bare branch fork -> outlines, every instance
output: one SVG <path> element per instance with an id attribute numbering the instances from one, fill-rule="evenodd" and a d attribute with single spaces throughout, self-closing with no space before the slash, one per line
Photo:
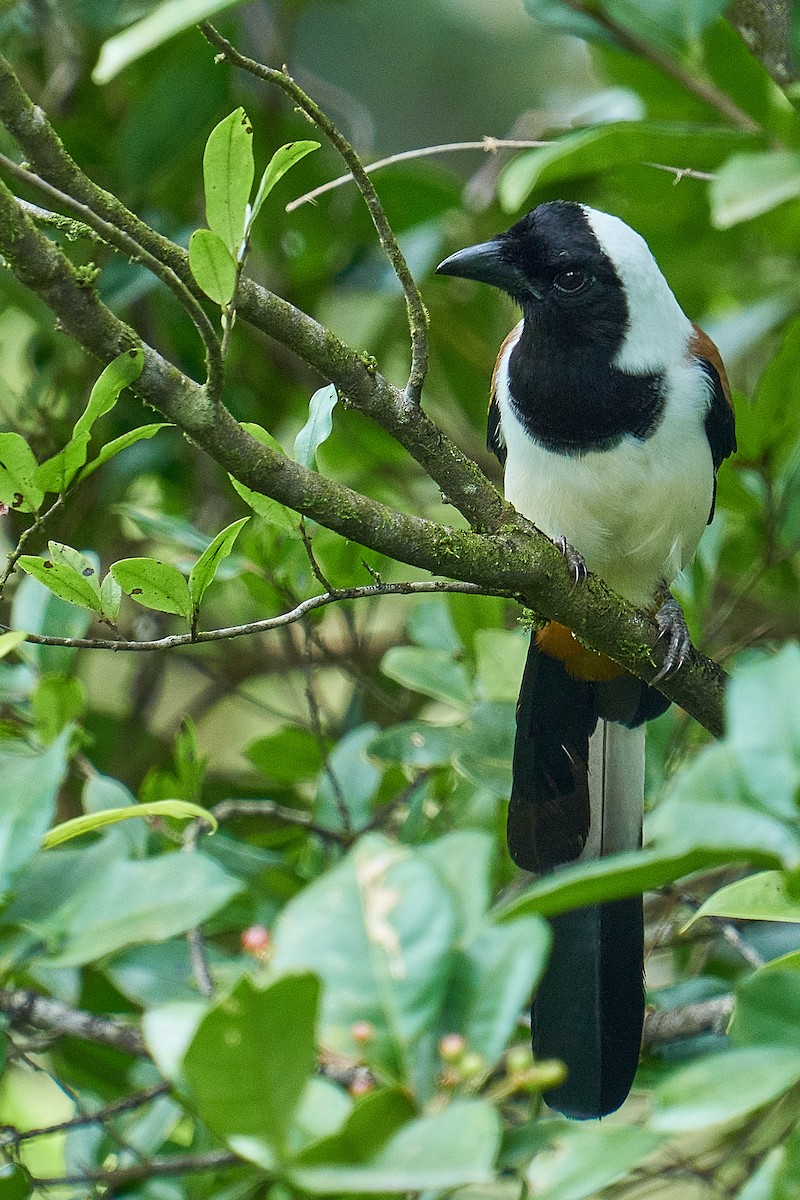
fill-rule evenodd
<path id="1" fill-rule="evenodd" d="M 467 458 L 418 406 L 415 389 L 422 384 L 427 342 L 419 323 L 414 327 L 412 293 L 405 291 L 412 329 L 412 373 L 405 393 L 381 377 L 370 358 L 351 349 L 306 314 L 248 279 L 242 279 L 238 300 L 239 317 L 278 340 L 332 382 L 351 405 L 376 421 L 407 450 L 472 526 L 472 530 L 458 529 L 397 511 L 304 468 L 253 439 L 209 391 L 189 379 L 151 347 L 144 343 L 144 369 L 134 388 L 142 401 L 160 411 L 236 479 L 349 539 L 409 565 L 490 591 L 522 596 L 540 617 L 562 621 L 582 640 L 643 679 L 652 679 L 664 657 L 655 621 L 621 601 L 596 577 L 576 590 L 560 553 L 543 535 L 505 503 L 474 462 Z M 107 308 L 59 248 L 37 226 L 6 185 L 0 181 L 0 253 L 18 280 L 48 304 L 66 333 L 105 364 L 140 341 L 135 331 Z M 176 276 L 195 299 L 201 299 L 183 250 L 148 227 L 115 198 L 92 182 L 69 156 L 41 110 L 27 97 L 9 63 L 0 55 L 0 119 L 29 162 L 28 171 L 127 236 Z M 724 671 L 695 651 L 685 669 L 660 688 L 714 734 L 722 732 Z M 285 73 L 255 64 L 257 74 L 280 87 L 332 137 L 333 125 Z M 356 155 L 337 131 L 337 145 L 363 192 L 374 186 L 355 169 Z M 214 42 L 249 71 L 252 65 L 224 42 Z M 399 264 L 386 237 L 380 238 L 397 271 Z"/>

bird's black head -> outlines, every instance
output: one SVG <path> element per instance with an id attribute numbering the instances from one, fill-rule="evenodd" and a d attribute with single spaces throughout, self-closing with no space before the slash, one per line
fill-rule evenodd
<path id="1" fill-rule="evenodd" d="M 611 356 L 619 348 L 628 326 L 628 308 L 623 284 L 611 258 L 593 230 L 588 209 L 574 202 L 554 201 L 538 206 L 505 232 L 488 241 L 453 254 L 437 267 L 437 272 L 476 280 L 500 288 L 522 307 L 525 319 L 544 333 L 574 345 L 586 342 L 605 346 Z"/>

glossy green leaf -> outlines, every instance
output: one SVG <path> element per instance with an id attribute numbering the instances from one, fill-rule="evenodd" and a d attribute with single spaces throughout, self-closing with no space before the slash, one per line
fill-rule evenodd
<path id="1" fill-rule="evenodd" d="M 475 639 L 475 649 L 477 661 L 477 674 L 482 698 L 489 701 L 508 701 L 516 704 L 527 654 L 529 638 L 520 632 L 501 629 L 486 629 L 477 631 Z"/>
<path id="2" fill-rule="evenodd" d="M 220 236 L 209 229 L 198 229 L 192 233 L 189 245 L 189 264 L 194 279 L 206 295 L 221 307 L 228 306 L 234 295 L 237 278 L 237 268 L 233 256 Z"/>
<path id="3" fill-rule="evenodd" d="M 267 196 L 287 171 L 306 155 L 319 147 L 319 143 L 314 141 L 297 141 L 285 145 L 276 150 L 262 175 L 247 224 L 248 234 L 253 225 Z"/>
<path id="4" fill-rule="evenodd" d="M 727 739 L 734 751 L 749 790 L 766 810 L 776 812 L 794 825 L 797 813 L 796 798 L 800 789 L 800 718 L 795 701 L 800 685 L 800 646 L 788 643 L 777 654 L 760 657 L 746 664 L 736 672 L 726 693 Z"/>
<path id="5" fill-rule="evenodd" d="M 380 728 L 375 723 L 369 723 L 357 727 L 344 735 L 331 750 L 320 776 L 314 811 L 317 821 L 328 828 L 342 830 L 341 805 L 346 809 L 351 829 L 358 829 L 367 824 L 372 816 L 370 804 L 381 781 L 382 773 L 368 755 L 368 748 Z"/>
<path id="6" fill-rule="evenodd" d="M 183 1060 L 183 1073 L 198 1111 L 204 1122 L 238 1152 L 263 1164 L 273 1157 L 279 1161 L 285 1154 L 292 1121 L 315 1063 L 316 1048 L 315 1031 L 319 998 L 319 981 L 311 974 L 289 975 L 262 989 L 246 977 L 202 1019 Z"/>
<path id="7" fill-rule="evenodd" d="M 0 659 L 4 658 L 13 651 L 26 640 L 27 635 L 25 631 L 17 630 L 10 630 L 0 635 Z"/>
<path id="8" fill-rule="evenodd" d="M 97 612 L 101 612 L 101 603 L 98 591 L 90 580 L 65 561 L 50 556 L 42 557 L 22 555 L 18 561 L 20 568 L 43 584 L 58 597 L 80 607 Z"/>
<path id="9" fill-rule="evenodd" d="M 174 565 L 148 558 L 132 558 L 119 561 L 111 565 L 110 572 L 124 592 L 142 606 L 182 616 L 191 621 L 193 610 L 189 586 L 185 578 Z"/>
<path id="10" fill-rule="evenodd" d="M 773 151 L 734 155 L 720 168 L 710 186 L 710 194 L 713 222 L 719 228 L 727 228 L 767 212 L 788 200 L 800 197 L 800 153 L 774 150 Z"/>
<path id="11" fill-rule="evenodd" d="M 42 840 L 43 849 L 50 849 L 76 837 L 95 832 L 110 825 L 134 818 L 167 817 L 183 820 L 200 819 L 207 823 L 214 832 L 217 827 L 217 822 L 211 813 L 199 806 L 182 800 L 162 800 L 114 809 L 106 809 L 80 816 L 61 823 L 49 831 Z"/>
<path id="12" fill-rule="evenodd" d="M 86 462 L 89 442 L 93 424 L 114 407 L 122 390 L 138 378 L 144 366 L 144 353 L 139 347 L 122 353 L 106 366 L 93 386 L 86 408 L 76 423 L 70 440 L 60 452 L 39 466 L 35 473 L 35 483 L 46 492 L 63 492 Z"/>
<path id="13" fill-rule="evenodd" d="M 53 896 L 54 907 L 42 924 L 42 934 L 58 948 L 48 962 L 52 967 L 80 966 L 137 943 L 162 941 L 202 924 L 241 890 L 241 882 L 233 878 L 203 853 L 185 854 L 177 852 L 137 862 L 121 861 L 110 863 L 107 870 L 97 872 L 77 891 L 68 896 Z"/>
<path id="14" fill-rule="evenodd" d="M 150 440 L 159 430 L 173 427 L 169 422 L 157 422 L 138 427 L 123 434 L 105 444 L 100 450 L 97 456 L 86 464 L 79 473 L 78 480 L 82 481 L 104 464 L 124 450 L 142 440 Z"/>
<path id="15" fill-rule="evenodd" d="M 796 1046 L 745 1046 L 708 1056 L 675 1073 L 656 1089 L 654 1109 L 650 1119 L 651 1128 L 664 1133 L 693 1132 L 739 1119 L 775 1100 L 800 1080 L 800 1049 Z"/>
<path id="16" fill-rule="evenodd" d="M 243 108 L 239 107 L 215 127 L 208 138 L 203 157 L 203 168 L 207 223 L 211 231 L 219 237 L 235 261 L 244 237 L 246 215 L 254 176 L 254 166 L 251 125 Z"/>
<path id="17" fill-rule="evenodd" d="M 228 475 L 233 487 L 257 515 L 264 517 L 267 521 L 288 532 L 297 533 L 299 517 L 276 500 L 254 491 L 242 484 L 231 475 Z M 272 435 L 255 423 L 246 422 L 241 426 L 260 442 L 277 453 L 284 454 L 283 449 Z"/>
<path id="18" fill-rule="evenodd" d="M 764 871 L 727 885 L 711 895 L 693 915 L 686 928 L 704 916 L 719 916 L 740 919 L 800 922 L 800 899 L 790 894 L 785 873 L 778 871 Z"/>
<path id="19" fill-rule="evenodd" d="M 800 970 L 777 966 L 772 962 L 747 978 L 737 987 L 735 1005 L 729 1030 L 730 1037 L 737 1045 L 772 1045 L 787 1044 L 795 1048 L 800 1040 Z"/>
<path id="20" fill-rule="evenodd" d="M 322 1033 L 326 1045 L 348 1055 L 365 1053 L 369 1062 L 392 1079 L 413 1083 L 423 1096 L 431 1093 L 438 1067 L 436 1044 L 444 999 L 443 988 L 449 972 L 457 930 L 455 908 L 448 889 L 439 875 L 421 856 L 374 833 L 362 838 L 343 861 L 307 887 L 284 907 L 275 926 L 272 965 L 276 971 L 307 969 L 316 971 L 324 983 Z M 375 1035 L 365 1048 L 352 1041 L 352 1025 L 367 1020 Z"/>
<path id="21" fill-rule="evenodd" d="M 535 1156 L 524 1173 L 532 1194 L 543 1200 L 581 1200 L 595 1196 L 627 1173 L 660 1147 L 665 1141 L 664 1135 L 633 1126 L 611 1126 L 589 1123 L 568 1125 L 553 1121 L 546 1124 L 554 1127 L 551 1144 Z"/>
<path id="22" fill-rule="evenodd" d="M 499 198 L 506 212 L 515 212 L 522 206 L 536 187 L 596 173 L 608 173 L 612 169 L 649 162 L 670 163 L 678 161 L 684 166 L 699 168 L 715 167 L 729 154 L 747 141 L 745 135 L 721 127 L 633 122 L 618 122 L 566 134 L 548 146 L 524 152 L 505 168 L 499 182 Z"/>
<path id="23" fill-rule="evenodd" d="M 250 518 L 244 517 L 229 525 L 214 538 L 191 570 L 188 583 L 191 600 L 195 610 L 199 608 L 208 586 L 212 583 L 220 565 L 230 554 L 241 530 Z"/>
<path id="24" fill-rule="evenodd" d="M 68 726 L 83 716 L 86 708 L 86 695 L 84 686 L 80 680 L 74 677 L 54 674 L 45 674 L 40 680 L 31 698 L 31 709 L 39 738 L 44 745 L 49 745 Z"/>
<path id="25" fill-rule="evenodd" d="M 455 1100 L 443 1111 L 408 1122 L 379 1149 L 370 1155 L 366 1144 L 360 1147 L 359 1160 L 295 1166 L 291 1171 L 292 1177 L 302 1189 L 318 1194 L 402 1192 L 447 1189 L 467 1184 L 489 1182 L 493 1176 L 493 1166 L 499 1148 L 500 1132 L 499 1117 L 490 1104 L 480 1099 Z"/>
<path id="26" fill-rule="evenodd" d="M 96 566 L 96 555 L 91 558 L 70 546 L 50 540 L 48 544 L 49 557 L 56 566 L 64 566 L 69 568 L 87 582 L 99 606 L 101 591 L 101 587 Z"/>
<path id="27" fill-rule="evenodd" d="M 37 512 L 44 498 L 44 491 L 34 481 L 37 464 L 35 456 L 26 441 L 19 434 L 11 432 L 1 432 L 0 437 L 0 502 L 17 511 L 26 512 Z"/>
<path id="28" fill-rule="evenodd" d="M 95 84 L 101 85 L 107 83 L 128 66 L 171 38 L 203 20 L 209 19 L 221 12 L 243 2 L 241 0 L 163 0 L 139 20 L 103 43 L 97 63 L 92 72 L 92 79 Z"/>
<path id="29" fill-rule="evenodd" d="M 100 601 L 102 614 L 105 618 L 113 623 L 119 615 L 121 605 L 122 589 L 109 570 L 102 582 L 100 588 Z"/>
<path id="30" fill-rule="evenodd" d="M 70 731 L 66 731 L 44 751 L 34 751 L 21 742 L 5 741 L 0 745 L 0 776 L 3 780 L 3 803 L 0 807 L 0 893 L 6 893 L 12 880 L 33 858 L 54 818 L 56 801 L 60 785 L 67 768 L 67 757 L 71 739 Z"/>
<path id="31" fill-rule="evenodd" d="M 451 654 L 421 647 L 397 646 L 389 650 L 382 659 L 381 670 L 389 677 L 409 689 L 435 699 L 461 706 L 468 704 L 471 698 L 471 688 L 467 673 L 463 665 L 455 660 Z"/>
<path id="32" fill-rule="evenodd" d="M 306 423 L 297 435 L 294 445 L 294 457 L 297 462 L 310 469 L 316 469 L 316 456 L 318 448 L 329 437 L 333 427 L 333 409 L 338 399 L 337 391 L 332 383 L 317 390 L 313 395 L 309 403 L 309 414 Z"/>

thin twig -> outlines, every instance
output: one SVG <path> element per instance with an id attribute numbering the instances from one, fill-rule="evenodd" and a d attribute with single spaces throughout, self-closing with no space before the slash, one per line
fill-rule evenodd
<path id="1" fill-rule="evenodd" d="M 302 827 L 324 839 L 342 844 L 349 844 L 350 838 L 340 832 L 315 823 L 311 814 L 268 800 L 231 800 L 220 801 L 210 811 L 220 825 L 237 816 L 245 817 L 262 816 L 274 817 L 286 823 Z M 197 822 L 198 826 L 202 827 L 203 822 Z"/>
<path id="2" fill-rule="evenodd" d="M 410 581 L 402 583 L 368 585 L 318 594 L 300 603 L 293 609 L 278 616 L 238 626 L 166 636 L 160 639 L 142 640 L 71 638 L 27 633 L 25 640 L 34 644 L 75 648 L 127 652 L 166 650 L 267 632 L 301 620 L 312 611 L 336 602 L 396 595 L 408 595 L 441 592 L 452 592 L 476 595 L 491 595 L 514 599 L 514 594 L 504 589 L 487 589 L 482 586 L 458 581 Z M 7 631 L 7 627 L 0 625 L 0 631 Z"/>
<path id="3" fill-rule="evenodd" d="M 479 140 L 441 144 L 399 152 L 373 162 L 364 166 L 365 173 L 369 174 L 397 163 L 446 153 L 479 150 L 489 153 L 495 153 L 500 149 L 522 149 L 541 148 L 554 144 L 549 140 L 499 139 L 487 135 Z M 324 194 L 354 179 L 354 175 L 350 172 L 313 189 L 288 203 L 285 207 L 287 214 Z"/>
<path id="4" fill-rule="evenodd" d="M 31 1139 L 86 1126 L 92 1124 L 104 1124 L 118 1115 L 132 1111 L 169 1092 L 171 1085 L 162 1082 L 147 1090 L 119 1099 L 91 1112 L 85 1112 L 58 1123 L 33 1129 L 19 1130 L 11 1126 L 0 1126 L 0 1146 L 16 1145 Z"/>
<path id="5" fill-rule="evenodd" d="M 645 1018 L 643 1041 L 645 1049 L 670 1042 L 697 1036 L 704 1033 L 724 1033 L 733 1009 L 734 1000 L 731 994 L 670 1009 L 648 1011 Z"/>
<path id="6" fill-rule="evenodd" d="M 31 1181 L 38 1189 L 74 1186 L 96 1183 L 104 1184 L 113 1189 L 143 1180 L 161 1177 L 171 1177 L 243 1166 L 244 1160 L 229 1151 L 215 1150 L 203 1154 L 155 1158 L 127 1167 L 92 1170 L 57 1177 L 39 1178 L 31 1175 Z"/>
<path id="7" fill-rule="evenodd" d="M 224 367 L 218 338 L 211 322 L 201 305 L 172 268 L 153 255 L 128 233 L 104 219 L 87 206 L 0 153 L 0 167 L 15 178 L 36 189 L 76 215 L 82 222 L 99 235 L 111 246 L 143 265 L 172 291 L 192 320 L 204 344 L 206 367 L 206 389 L 211 399 L 218 400 L 222 390 Z"/>
<path id="8" fill-rule="evenodd" d="M 8 556 L 6 561 L 6 565 L 0 578 L 0 599 L 2 599 L 5 587 L 19 560 L 28 541 L 34 532 L 38 531 L 49 518 L 62 507 L 64 497 L 60 496 L 45 513 L 37 515 L 34 521 L 22 532 L 16 546 Z"/>
<path id="9" fill-rule="evenodd" d="M 582 16 L 589 17 L 606 29 L 619 44 L 637 56 L 651 63 L 684 87 L 699 99 L 713 108 L 739 129 L 749 133 L 759 132 L 761 128 L 753 118 L 738 106 L 730 96 L 719 88 L 711 81 L 697 76 L 670 55 L 632 31 L 609 15 L 600 5 L 594 4 L 589 5 L 582 0 L 563 0 L 568 7 Z"/>
<path id="10" fill-rule="evenodd" d="M 63 233 L 70 240 L 85 238 L 105 247 L 109 245 L 105 238 L 82 222 L 43 208 L 19 196 L 15 196 L 17 203 L 25 213 L 40 224 L 50 226 Z"/>
<path id="11" fill-rule="evenodd" d="M 305 112 L 325 135 L 349 167 L 367 206 L 382 247 L 402 287 L 406 302 L 412 351 L 411 371 L 406 389 L 406 399 L 418 404 L 428 365 L 427 332 L 427 313 L 419 290 L 389 222 L 377 193 L 355 149 L 313 99 L 306 94 L 284 69 L 280 71 L 243 55 L 208 22 L 200 22 L 200 30 L 228 63 L 278 87 Z"/>

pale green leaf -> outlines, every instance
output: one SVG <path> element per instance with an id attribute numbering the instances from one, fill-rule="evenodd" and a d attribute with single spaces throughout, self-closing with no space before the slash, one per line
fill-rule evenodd
<path id="1" fill-rule="evenodd" d="M 773 1101 L 800 1080 L 800 1049 L 796 1046 L 762 1046 L 738 1047 L 729 1051 L 707 1056 L 670 1076 L 656 1089 L 655 1104 L 650 1120 L 651 1127 L 659 1132 L 669 1133 L 696 1132 L 702 1129 L 739 1119 Z"/>
<path id="2" fill-rule="evenodd" d="M 142 606 L 182 616 L 191 621 L 193 609 L 188 584 L 185 578 L 174 565 L 143 557 L 121 560 L 111 565 L 111 573 L 124 592 Z"/>
<path id="3" fill-rule="evenodd" d="M 381 671 L 395 681 L 415 692 L 459 706 L 467 705 L 471 698 L 471 688 L 465 667 L 448 652 L 413 646 L 395 646 L 386 653 L 381 663 Z"/>
<path id="4" fill-rule="evenodd" d="M 37 464 L 34 454 L 26 442 L 18 433 L 4 432 L 0 434 L 0 502 L 15 510 L 25 512 L 34 512 L 38 510 L 44 498 L 44 492 L 34 481 Z"/>
<path id="5" fill-rule="evenodd" d="M 309 415 L 306 423 L 297 435 L 294 445 L 294 457 L 297 462 L 310 469 L 315 469 L 317 450 L 330 434 L 333 426 L 332 413 L 338 398 L 336 389 L 333 383 L 316 390 L 309 403 Z"/>
<path id="6" fill-rule="evenodd" d="M 58 597 L 80 607 L 96 612 L 100 612 L 100 599 L 93 585 L 77 571 L 62 561 L 57 561 L 50 557 L 23 556 L 17 561 L 20 568 L 43 584 Z"/>
<path id="7" fill-rule="evenodd" d="M 189 263 L 191 271 L 198 285 L 209 298 L 222 307 L 228 305 L 233 297 L 236 285 L 237 269 L 233 256 L 220 236 L 209 229 L 197 229 L 191 236 L 189 246 Z"/>
<path id="8" fill-rule="evenodd" d="M 270 497 L 254 491 L 241 483 L 231 475 L 228 476 L 234 488 L 244 501 L 252 508 L 255 513 L 279 528 L 292 533 L 297 531 L 299 518 L 286 507 Z M 261 443 L 279 454 L 284 455 L 283 448 L 270 433 L 255 423 L 245 422 L 241 426 Z"/>
<path id="9" fill-rule="evenodd" d="M 800 196 L 800 152 L 774 150 L 747 154 L 735 154 L 720 168 L 710 186 L 710 196 L 713 222 L 719 228 L 727 228 L 771 210 L 786 201 Z"/>
<path id="10" fill-rule="evenodd" d="M 174 427 L 169 422 L 157 422 L 138 427 L 114 439 L 103 446 L 97 456 L 85 465 L 80 472 L 78 478 L 82 481 L 112 458 L 138 441 L 152 438 L 161 429 Z"/>
<path id="11" fill-rule="evenodd" d="M 104 617 L 111 622 L 115 622 L 120 610 L 122 594 L 122 589 L 109 570 L 101 583 L 100 592 L 101 610 Z"/>
<path id="12" fill-rule="evenodd" d="M 104 827 L 134 818 L 169 817 L 184 820 L 199 818 L 208 824 L 213 832 L 217 827 L 217 822 L 210 812 L 195 804 L 186 801 L 174 799 L 157 801 L 98 811 L 80 816 L 61 823 L 49 831 L 42 840 L 43 849 L 50 849 L 76 837 L 95 832 Z"/>
<path id="13" fill-rule="evenodd" d="M 704 916 L 715 916 L 739 919 L 800 922 L 800 897 L 791 895 L 787 886 L 787 875 L 780 871 L 765 871 L 747 877 L 724 887 L 712 894 L 693 915 L 686 928 Z"/>
<path id="14" fill-rule="evenodd" d="M 209 136 L 204 152 L 203 165 L 207 222 L 209 229 L 219 237 L 236 260 L 244 237 L 246 215 L 254 176 L 254 166 L 252 142 L 252 128 L 243 107 L 239 107 L 216 126 Z"/>
<path id="15" fill-rule="evenodd" d="M 192 26 L 242 2 L 242 0 L 164 0 L 138 21 L 107 40 L 101 47 L 99 57 L 92 73 L 93 83 L 100 85 L 107 83 L 126 67 L 179 33 Z"/>
<path id="16" fill-rule="evenodd" d="M 25 641 L 27 634 L 25 631 L 17 630 L 10 630 L 0 635 L 0 659 L 5 657 Z"/>
<path id="17" fill-rule="evenodd" d="M 247 224 L 247 232 L 249 233 L 264 201 L 274 187 L 288 170 L 307 154 L 319 147 L 319 143 L 314 141 L 297 141 L 283 146 L 276 150 L 262 175 Z"/>
<path id="18" fill-rule="evenodd" d="M 244 517 L 229 525 L 214 538 L 193 567 L 189 577 L 189 589 L 194 609 L 198 608 L 208 587 L 214 579 L 220 563 L 229 556 L 241 530 L 250 518 Z"/>

